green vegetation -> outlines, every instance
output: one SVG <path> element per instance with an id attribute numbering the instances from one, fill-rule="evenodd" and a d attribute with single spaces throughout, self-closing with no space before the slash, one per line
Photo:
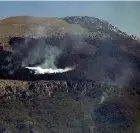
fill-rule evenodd
<path id="1" fill-rule="evenodd" d="M 89 101 L 90 100 L 84 98 L 78 101 L 76 100 L 76 96 L 73 95 L 66 92 L 56 92 L 51 98 L 47 97 L 36 98 L 33 100 L 25 100 L 19 99 L 4 103 L 0 103 L 3 105 L 0 108 L 0 114 L 1 124 L 2 124 L 13 133 L 19 130 L 20 133 L 25 132 L 29 133 L 29 131 L 32 127 L 36 132 L 43 133 L 55 133 L 59 132 L 70 133 L 90 133 L 89 131 L 91 130 L 92 126 L 92 121 L 90 116 L 90 112 L 94 103 L 93 99 Z M 18 129 L 18 125 L 20 127 L 21 124 L 21 129 Z"/>

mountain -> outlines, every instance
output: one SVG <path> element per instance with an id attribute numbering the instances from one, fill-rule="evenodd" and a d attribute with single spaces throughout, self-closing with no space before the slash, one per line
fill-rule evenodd
<path id="1" fill-rule="evenodd" d="M 134 79 L 138 79 L 140 70 L 139 65 L 139 56 L 140 42 L 132 37 L 121 31 L 107 22 L 93 17 L 89 17 L 85 16 L 81 17 L 77 16 L 72 17 L 56 18 L 43 18 L 24 16 L 20 16 L 16 17 L 12 17 L 1 20 L 0 28 L 1 33 L 0 35 L 2 55 L 1 61 L 1 78 L 20 79 L 24 80 L 39 79 L 83 79 L 94 80 L 98 82 L 111 82 L 112 84 L 123 85 L 128 84 L 128 82 Z M 35 75 L 28 70 L 23 67 L 26 66 L 33 66 L 41 64 L 45 62 L 47 57 L 49 61 L 48 65 L 52 65 L 59 68 L 76 65 L 75 70 L 70 72 L 56 75 L 57 74 Z M 53 52 L 55 48 L 55 51 L 53 55 L 45 49 L 51 49 Z M 50 55 L 47 56 L 46 53 Z"/>
<path id="2" fill-rule="evenodd" d="M 116 133 L 134 133 L 139 132 L 139 123 L 140 117 L 139 105 L 140 93 L 139 89 L 140 81 L 140 56 L 139 52 L 140 48 L 140 43 L 136 36 L 131 36 L 115 27 L 108 22 L 97 18 L 85 16 L 76 16 L 60 18 L 44 18 L 29 16 L 18 16 L 6 18 L 0 21 L 0 94 L 1 103 L 0 112 L 0 133 L 12 133 L 16 132 L 21 133 L 58 133 L 62 132 L 69 133 L 107 133 L 111 132 Z M 65 73 L 49 74 L 37 74 L 32 70 L 27 69 L 26 66 L 34 67 L 39 66 L 46 68 L 47 67 L 64 68 L 70 66 L 75 66 L 74 70 Z"/>

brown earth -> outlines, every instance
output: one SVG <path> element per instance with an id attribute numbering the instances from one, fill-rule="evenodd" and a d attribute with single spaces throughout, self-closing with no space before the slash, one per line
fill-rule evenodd
<path id="1" fill-rule="evenodd" d="M 18 16 L 16 17 L 11 17 L 4 19 L 0 21 L 0 43 L 3 47 L 3 45 L 8 45 L 9 39 L 13 37 L 24 37 L 29 36 L 27 37 L 39 36 L 41 37 L 45 35 L 46 36 L 50 36 L 59 34 L 61 32 L 62 37 L 65 33 L 74 33 L 78 34 L 78 32 L 87 32 L 87 30 L 83 28 L 79 25 L 75 24 L 70 24 L 68 23 L 64 20 L 57 18 L 43 18 L 28 16 Z M 41 30 L 38 34 L 36 30 Z M 48 30 L 45 30 L 46 29 Z"/>

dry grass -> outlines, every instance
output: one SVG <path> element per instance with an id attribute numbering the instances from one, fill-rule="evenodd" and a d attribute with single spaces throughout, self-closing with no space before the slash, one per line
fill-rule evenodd
<path id="1" fill-rule="evenodd" d="M 28 82 L 24 81 L 14 80 L 0 80 L 0 88 L 6 88 L 8 86 L 12 87 L 10 88 L 17 87 L 22 87 L 26 89 L 27 87 L 28 89 Z"/>
<path id="2" fill-rule="evenodd" d="M 64 20 L 56 18 L 46 18 L 36 17 L 22 16 L 19 16 L 15 17 L 11 17 L 4 19 L 0 21 L 0 45 L 8 45 L 9 39 L 12 37 L 22 37 L 27 36 L 31 37 L 33 36 L 37 36 L 41 37 L 42 36 L 46 36 L 57 35 L 58 33 L 62 35 L 62 36 L 66 33 L 75 34 L 79 34 L 81 33 L 88 34 L 88 30 L 81 27 L 80 25 L 76 24 L 70 24 L 68 23 Z"/>

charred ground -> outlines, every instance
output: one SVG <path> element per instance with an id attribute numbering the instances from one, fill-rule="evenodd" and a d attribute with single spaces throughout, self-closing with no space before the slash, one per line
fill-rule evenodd
<path id="1" fill-rule="evenodd" d="M 130 81 L 137 78 L 139 74 L 140 70 L 139 64 L 140 65 L 139 55 L 134 55 L 132 51 L 125 50 L 121 47 L 127 46 L 127 40 L 125 45 L 123 40 L 99 40 L 88 38 L 84 36 L 80 35 L 66 35 L 60 38 L 56 37 L 46 38 L 45 37 L 37 39 L 33 38 L 29 38 L 17 37 L 11 38 L 9 42 L 9 46 L 5 48 L 4 45 L 1 49 L 1 54 L 0 59 L 1 65 L 0 63 L 1 78 L 9 79 L 26 80 L 38 80 L 44 79 L 55 80 L 53 79 L 60 80 L 81 80 L 79 79 L 86 80 L 103 81 L 107 82 L 110 81 L 118 84 L 122 84 Z M 54 46 L 63 51 L 56 59 L 55 62 L 53 62 L 56 67 L 60 68 L 64 68 L 64 67 L 76 65 L 75 70 L 65 73 L 57 74 L 53 74 L 35 75 L 33 71 L 23 68 L 26 66 L 35 66 L 45 62 L 46 57 L 46 53 L 45 48 L 49 46 L 50 47 Z M 123 77 L 122 82 L 119 80 Z"/>

